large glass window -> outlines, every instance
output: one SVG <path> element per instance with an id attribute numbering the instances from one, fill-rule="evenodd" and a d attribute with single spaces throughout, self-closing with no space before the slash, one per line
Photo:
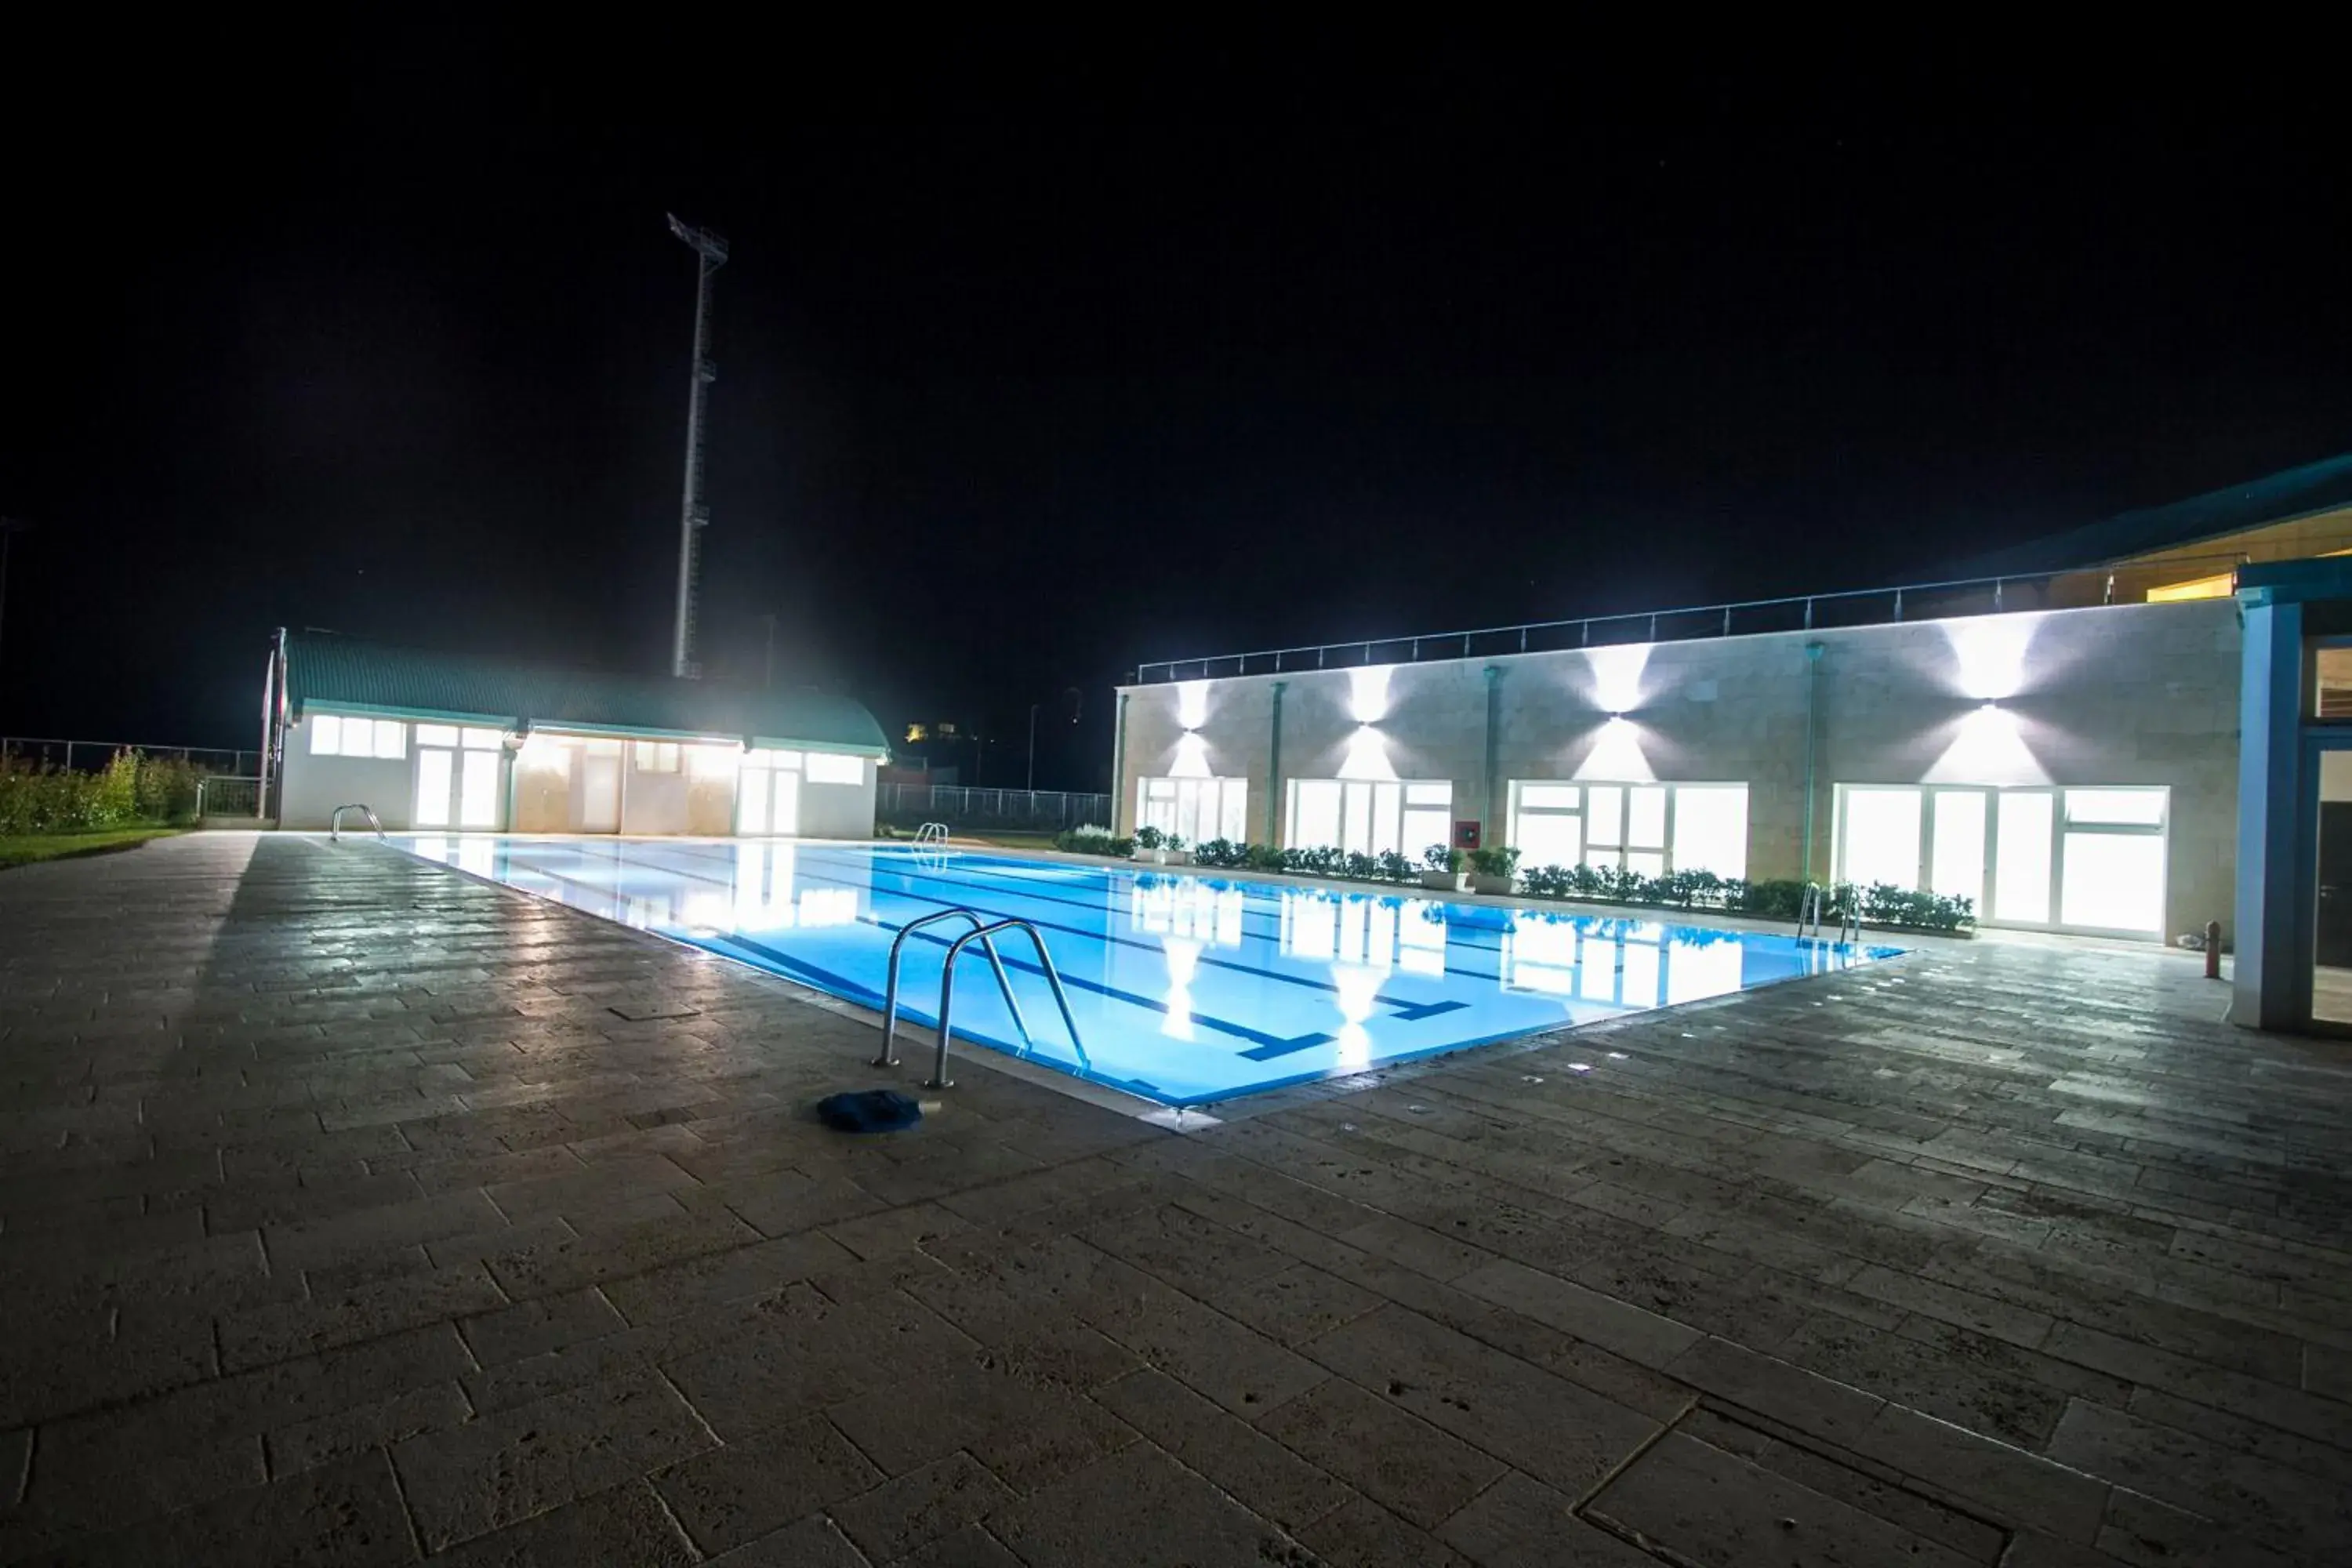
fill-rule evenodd
<path id="1" fill-rule="evenodd" d="M 397 759 L 406 756 L 406 725 L 401 721 L 320 712 L 309 718 L 310 750 L 312 754 Z"/>
<path id="2" fill-rule="evenodd" d="M 1865 887 L 1884 882 L 1906 889 L 1919 885 L 1923 791 L 1916 788 L 1851 787 L 1844 791 L 1841 816 L 1839 879 Z"/>
<path id="3" fill-rule="evenodd" d="M 2105 786 L 2086 788 L 1840 785 L 1838 798 L 1836 878 L 1859 884 L 1887 882 L 1972 900 L 1982 923 L 2154 935 L 2163 932 L 2169 791 L 2162 787 Z"/>
<path id="4" fill-rule="evenodd" d="M 839 753 L 810 752 L 807 756 L 803 775 L 808 783 L 821 784 L 861 784 L 865 778 L 865 760 L 857 756 Z"/>
<path id="5" fill-rule="evenodd" d="M 1220 838 L 1237 843 L 1247 842 L 1247 782 L 1243 778 L 1148 777 L 1138 780 L 1137 824 L 1182 837 L 1189 846 Z"/>
<path id="6" fill-rule="evenodd" d="M 1521 851 L 1520 864 L 1527 868 L 1586 865 L 1655 877 L 1672 870 L 1707 870 L 1727 878 L 1744 877 L 1747 866 L 1748 793 L 1746 784 L 1577 784 L 1545 781 L 1513 782 L 1507 842 Z"/>
<path id="7" fill-rule="evenodd" d="M 744 755 L 737 774 L 737 832 L 743 836 L 792 835 L 798 833 L 798 801 L 805 756 L 797 751 L 753 750 Z"/>
<path id="8" fill-rule="evenodd" d="M 1289 786 L 1289 821 L 1286 843 L 1297 848 L 1333 846 L 1353 853 L 1378 854 L 1392 849 L 1417 859 L 1429 846 L 1451 842 L 1452 784 L 1439 781 L 1376 782 L 1329 780 L 1295 780 Z"/>
<path id="9" fill-rule="evenodd" d="M 2162 790 L 2068 790 L 2063 792 L 2065 826 L 2062 847 L 2061 922 L 2070 926 L 2161 934 L 2166 858 L 2164 828 L 2168 792 Z"/>
<path id="10" fill-rule="evenodd" d="M 2052 828 L 2054 816 L 2053 795 L 2045 790 L 2003 792 L 1998 808 L 1993 902 L 1996 920 L 2011 922 L 2045 924 L 2051 920 Z"/>

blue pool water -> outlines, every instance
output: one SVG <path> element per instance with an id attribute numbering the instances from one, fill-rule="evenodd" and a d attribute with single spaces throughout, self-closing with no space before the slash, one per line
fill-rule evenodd
<path id="1" fill-rule="evenodd" d="M 891 941 L 906 922 L 956 905 L 1035 923 L 1065 983 L 1079 1035 L 1075 1048 L 1024 938 L 998 938 L 1031 1038 L 1024 1041 L 979 953 L 967 949 L 955 992 L 955 1032 L 992 1048 L 1172 1106 L 1185 1106 L 1884 960 L 1903 951 L 1623 918 L 1453 903 L 1396 891 L 1331 891 L 1186 872 L 815 841 L 688 841 L 416 835 L 394 837 L 408 851 L 612 920 L 662 934 L 878 1010 Z M 943 921 L 910 937 L 902 960 L 901 1015 L 932 1026 L 947 946 L 964 927 Z"/>

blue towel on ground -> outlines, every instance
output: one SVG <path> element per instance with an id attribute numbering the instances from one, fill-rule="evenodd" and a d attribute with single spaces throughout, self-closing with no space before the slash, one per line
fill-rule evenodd
<path id="1" fill-rule="evenodd" d="M 818 1115 L 827 1127 L 852 1132 L 871 1132 L 900 1130 L 920 1121 L 922 1113 L 918 1101 L 888 1089 L 862 1091 L 845 1091 L 826 1097 L 817 1105 Z"/>

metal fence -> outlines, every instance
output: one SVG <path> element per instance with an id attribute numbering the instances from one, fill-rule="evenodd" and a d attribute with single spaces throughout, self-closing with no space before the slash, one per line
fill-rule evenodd
<path id="1" fill-rule="evenodd" d="M 52 738 L 0 736 L 0 757 L 11 762 L 49 765 L 80 771 L 101 770 L 115 753 L 128 749 L 148 756 L 185 761 L 212 772 L 226 773 L 258 773 L 260 752 L 231 749 Z"/>
<path id="2" fill-rule="evenodd" d="M 884 783 L 877 784 L 877 813 L 880 821 L 911 827 L 926 821 L 940 821 L 952 827 L 1055 832 L 1089 823 L 1108 826 L 1112 798 L 1107 794 L 1016 790 Z"/>
<path id="3" fill-rule="evenodd" d="M 2158 560 L 2069 572 L 1984 578 L 1536 623 L 1144 663 L 1136 671 L 1139 684 L 1553 651 L 1585 647 L 1700 639 L 1771 632 L 1797 632 L 2004 613 L 2145 602 L 2149 592 L 2204 575 L 2228 573 L 2248 559 L 2240 553 Z"/>
<path id="4" fill-rule="evenodd" d="M 197 781 L 197 817 L 258 817 L 260 814 L 260 781 L 258 777 L 221 774 L 207 774 Z"/>

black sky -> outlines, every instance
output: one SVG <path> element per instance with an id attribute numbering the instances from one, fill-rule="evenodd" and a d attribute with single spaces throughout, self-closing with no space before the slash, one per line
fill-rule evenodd
<path id="1" fill-rule="evenodd" d="M 1098 783 L 1109 683 L 1139 659 L 1894 582 L 2051 530 L 2352 447 L 2352 312 L 2341 136 L 2297 94 L 2099 99 L 2078 83 L 1769 83 L 1431 45 L 1375 63 L 1320 45 L 1246 57 L 979 41 L 925 53 L 711 47 L 707 114 L 688 111 L 681 57 L 571 58 L 576 40 L 435 34 L 308 43 L 299 69 L 273 50 L 27 75 L 7 96 L 13 216 L 0 510 L 42 525 L 19 542 L 0 662 L 0 731 L 236 744 L 251 729 L 264 637 L 278 624 L 620 667 L 660 668 L 667 647 L 694 266 L 663 212 L 726 232 L 735 255 L 719 278 L 704 658 L 714 672 L 758 678 L 769 611 L 785 678 L 850 689 L 890 720 L 963 716 L 1016 733 L 1031 701 L 1082 688 L 1088 724 L 1041 750 L 1041 784 Z"/>

